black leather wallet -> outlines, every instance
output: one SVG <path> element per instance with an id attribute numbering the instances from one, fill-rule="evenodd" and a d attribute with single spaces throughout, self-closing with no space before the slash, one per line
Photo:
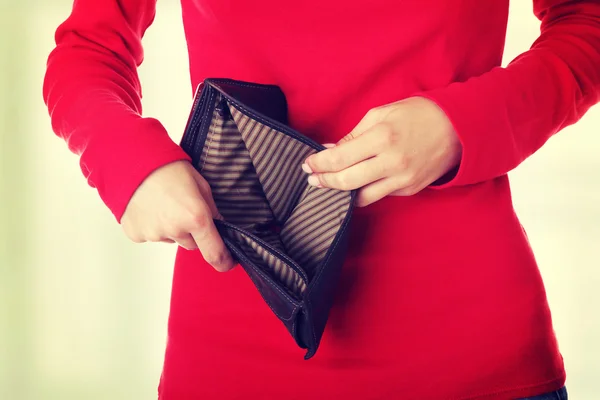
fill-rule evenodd
<path id="1" fill-rule="evenodd" d="M 356 191 L 343 191 L 310 186 L 301 166 L 306 157 L 326 148 L 287 126 L 287 105 L 285 97 L 279 87 L 222 79 L 207 79 L 199 86 L 180 146 L 189 154 L 195 167 L 210 184 L 216 205 L 223 218 L 215 221 L 218 231 L 232 255 L 244 269 L 272 311 L 283 323 L 300 347 L 307 350 L 305 359 L 311 358 L 317 351 L 329 314 L 347 247 L 349 226 Z"/>

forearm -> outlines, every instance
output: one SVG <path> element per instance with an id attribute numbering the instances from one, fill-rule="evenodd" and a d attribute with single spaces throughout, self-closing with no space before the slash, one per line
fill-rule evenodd
<path id="1" fill-rule="evenodd" d="M 141 91 L 137 69 L 143 58 L 141 39 L 145 30 L 154 19 L 154 1 L 81 0 L 76 2 L 70 16 L 58 29 L 56 35 L 56 47 L 49 56 L 44 85 L 44 99 L 49 108 L 54 132 L 66 141 L 71 151 L 80 156 L 81 168 L 90 185 L 96 188 L 104 201 L 119 221 L 132 194 L 143 179 L 158 167 L 172 161 L 186 159 L 187 155 L 169 137 L 165 129 L 157 120 L 141 116 Z"/>
<path id="2" fill-rule="evenodd" d="M 600 97 L 600 3 L 596 1 L 545 1 L 539 0 L 535 2 L 536 15 L 542 20 L 541 34 L 530 50 L 518 57 L 505 68 L 498 67 L 487 73 L 464 82 L 454 83 L 446 87 L 419 94 L 432 100 L 443 110 L 451 121 L 462 144 L 462 158 L 456 174 L 438 188 L 475 183 L 488 180 L 507 173 L 540 148 L 550 137 L 565 127 L 578 121 L 590 107 L 598 102 Z"/>

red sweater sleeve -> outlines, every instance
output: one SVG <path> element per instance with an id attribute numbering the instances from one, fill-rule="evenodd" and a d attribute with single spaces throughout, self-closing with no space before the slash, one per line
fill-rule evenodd
<path id="1" fill-rule="evenodd" d="M 551 136 L 563 128 L 578 121 L 590 107 L 600 100 L 600 0 L 569 1 L 565 0 L 534 0 L 534 13 L 541 21 L 541 35 L 529 50 L 515 59 L 505 68 L 498 67 L 480 76 L 442 88 L 419 94 L 437 103 L 450 119 L 463 146 L 462 160 L 455 175 L 443 184 L 434 186 L 440 188 L 478 183 L 506 174 L 541 147 Z"/>
<path id="2" fill-rule="evenodd" d="M 90 185 L 96 188 L 119 222 L 131 196 L 142 181 L 155 169 L 170 162 L 189 158 L 178 145 L 170 139 L 165 129 L 156 119 L 141 117 L 141 90 L 137 69 L 143 58 L 141 39 L 145 31 L 154 19 L 156 0 L 75 0 L 70 16 L 56 31 L 56 47 L 49 56 L 43 90 L 44 99 L 48 107 L 54 132 L 67 142 L 69 149 L 80 156 L 80 166 Z"/>

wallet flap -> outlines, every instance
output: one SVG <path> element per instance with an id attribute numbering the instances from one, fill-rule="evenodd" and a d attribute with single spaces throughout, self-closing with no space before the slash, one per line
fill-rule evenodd
<path id="1" fill-rule="evenodd" d="M 240 104 L 250 108 L 255 112 L 271 119 L 281 124 L 287 125 L 288 121 L 288 117 L 287 102 L 284 94 L 279 87 L 272 85 L 268 85 L 236 81 L 228 79 L 222 79 L 210 78 L 205 80 L 204 84 L 212 87 L 222 94 L 226 98 Z"/>

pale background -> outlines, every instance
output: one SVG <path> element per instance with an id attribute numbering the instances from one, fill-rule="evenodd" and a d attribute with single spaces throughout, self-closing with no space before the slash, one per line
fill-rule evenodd
<path id="1" fill-rule="evenodd" d="M 0 0 L 0 400 L 58 399 L 115 400 L 155 399 L 163 355 L 174 247 L 167 245 L 136 245 L 129 243 L 93 189 L 88 188 L 79 170 L 77 158 L 69 153 L 64 143 L 53 135 L 40 93 L 47 55 L 53 47 L 53 31 L 70 12 L 70 0 Z M 536 252 L 546 285 L 561 349 L 566 361 L 571 399 L 592 400 L 600 398 L 600 231 L 600 110 L 597 106 L 579 124 L 562 132 L 512 174 L 515 204 Z M 191 104 L 186 51 L 178 1 L 170 0 L 158 1 L 158 16 L 145 37 L 146 60 L 140 72 L 145 92 L 145 114 L 159 118 L 178 142 Z M 529 47 L 537 35 L 539 24 L 531 13 L 531 0 L 513 1 L 505 63 Z"/>

